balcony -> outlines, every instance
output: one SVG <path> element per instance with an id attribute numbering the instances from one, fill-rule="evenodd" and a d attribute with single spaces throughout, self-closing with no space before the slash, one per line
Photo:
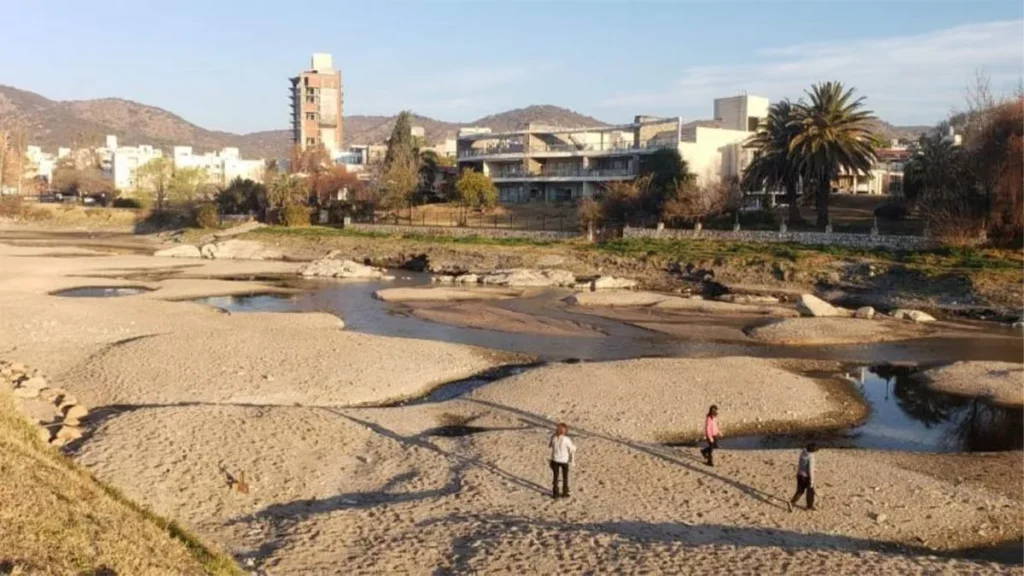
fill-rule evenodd
<path id="1" fill-rule="evenodd" d="M 561 167 L 552 167 L 530 172 L 516 169 L 493 171 L 489 175 L 496 182 L 505 181 L 550 180 L 562 181 L 585 180 L 615 180 L 630 179 L 635 177 L 635 171 L 628 169 L 592 169 Z"/>
<path id="2" fill-rule="evenodd" d="M 651 141 L 644 145 L 636 146 L 631 143 L 612 143 L 603 145 L 587 144 L 558 144 L 534 146 L 530 149 L 528 154 L 538 156 L 552 155 L 559 156 L 566 155 L 570 156 L 577 155 L 607 155 L 641 153 L 651 152 L 659 149 L 675 147 L 674 143 L 663 141 Z M 470 149 L 459 152 L 458 156 L 459 160 L 488 156 L 515 155 L 528 155 L 522 144 L 512 144 Z"/>

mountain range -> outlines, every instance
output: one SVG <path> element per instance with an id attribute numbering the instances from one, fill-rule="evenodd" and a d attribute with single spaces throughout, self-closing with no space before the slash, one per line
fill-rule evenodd
<path id="1" fill-rule="evenodd" d="M 149 144 L 163 148 L 179 145 L 191 145 L 199 152 L 216 150 L 231 146 L 239 148 L 244 158 L 282 158 L 287 156 L 291 143 L 291 131 L 287 129 L 238 134 L 204 129 L 164 109 L 118 98 L 63 101 L 51 100 L 36 93 L 0 84 L 0 127 L 13 125 L 26 130 L 31 143 L 52 151 L 59 146 L 81 147 L 102 145 L 106 134 L 115 134 L 122 145 Z M 486 126 L 495 131 L 513 130 L 528 122 L 571 127 L 595 127 L 609 125 L 601 120 L 553 105 L 535 105 L 490 115 L 467 123 L 450 122 L 414 115 L 412 125 L 424 127 L 427 143 L 436 143 L 455 136 L 459 128 L 466 126 Z M 355 144 L 379 144 L 387 140 L 397 116 L 345 116 L 345 142 Z M 914 138 L 931 128 L 927 126 L 895 126 L 879 120 L 876 132 L 884 138 Z"/>

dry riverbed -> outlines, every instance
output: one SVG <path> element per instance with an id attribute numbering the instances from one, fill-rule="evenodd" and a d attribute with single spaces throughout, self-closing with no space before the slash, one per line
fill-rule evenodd
<path id="1" fill-rule="evenodd" d="M 746 358 L 637 360 L 546 366 L 500 381 L 447 402 L 391 408 L 352 407 L 417 394 L 435 385 L 517 359 L 468 346 L 346 332 L 340 319 L 323 313 L 231 315 L 162 296 L 216 289 L 226 276 L 281 273 L 296 267 L 286 262 L 199 261 L 189 264 L 187 278 L 146 279 L 147 294 L 101 299 L 56 297 L 50 292 L 150 272 L 172 274 L 169 260 L 135 255 L 65 257 L 0 245 L 0 305 L 7 329 L 0 333 L 0 354 L 42 369 L 92 408 L 86 438 L 69 447 L 77 461 L 139 503 L 180 520 L 242 559 L 273 573 L 534 573 L 719 571 L 888 573 L 941 572 L 1003 573 L 1014 569 L 998 563 L 952 558 L 961 549 L 1021 539 L 1023 522 L 1020 454 L 913 457 L 866 450 L 821 451 L 818 459 L 820 512 L 786 511 L 798 454 L 791 450 L 723 451 L 715 468 L 705 467 L 695 449 L 664 447 L 663 440 L 695 438 L 708 403 L 720 404 L 724 432 L 796 428 L 859 419 L 865 408 L 835 383 L 796 374 L 791 363 Z M 550 500 L 547 439 L 554 422 L 567 420 L 580 448 L 571 500 Z M 950 472 L 953 468 L 1004 470 L 1003 482 Z M 229 489 L 244 472 L 248 493 Z"/>

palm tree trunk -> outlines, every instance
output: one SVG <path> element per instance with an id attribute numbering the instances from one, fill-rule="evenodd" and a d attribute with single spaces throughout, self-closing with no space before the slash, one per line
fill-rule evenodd
<path id="1" fill-rule="evenodd" d="M 818 178 L 817 187 L 817 195 L 816 199 L 817 207 L 817 227 L 824 228 L 829 224 L 829 213 L 830 179 L 826 176 Z"/>
<path id="2" fill-rule="evenodd" d="M 802 218 L 797 200 L 797 182 L 791 179 L 786 182 L 786 196 L 789 207 L 789 226 L 802 221 Z"/>

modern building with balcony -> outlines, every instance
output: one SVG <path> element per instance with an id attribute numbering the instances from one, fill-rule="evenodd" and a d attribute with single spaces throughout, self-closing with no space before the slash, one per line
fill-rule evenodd
<path id="1" fill-rule="evenodd" d="M 740 96 L 752 102 L 735 103 L 736 98 L 720 100 L 732 103 L 729 118 L 705 122 L 684 123 L 681 118 L 665 118 L 638 116 L 629 124 L 602 127 L 568 128 L 529 124 L 516 131 L 493 133 L 484 128 L 460 130 L 456 146 L 459 170 L 471 169 L 488 174 L 498 189 L 500 201 L 510 203 L 537 201 L 548 202 L 569 201 L 599 195 L 610 182 L 633 180 L 640 172 L 645 158 L 659 150 L 676 149 L 702 185 L 740 175 L 752 154 L 742 146 L 752 133 L 747 127 L 756 125 L 767 111 L 767 99 Z M 720 106 L 716 99 L 716 114 Z"/>

